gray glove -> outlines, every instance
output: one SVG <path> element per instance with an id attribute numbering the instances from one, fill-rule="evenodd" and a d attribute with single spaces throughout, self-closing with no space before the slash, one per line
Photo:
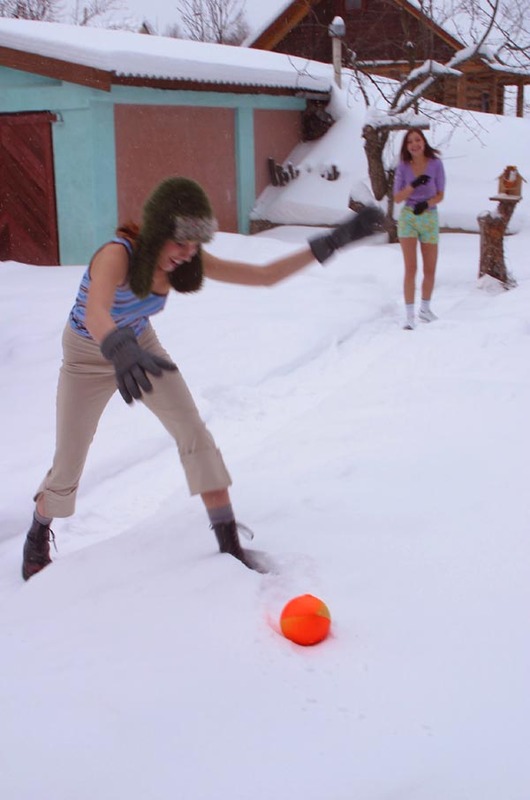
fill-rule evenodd
<path id="1" fill-rule="evenodd" d="M 115 329 L 105 337 L 100 346 L 101 353 L 105 358 L 113 363 L 115 369 L 118 388 L 125 402 L 129 404 L 135 399 L 140 399 L 143 392 L 150 392 L 153 387 L 146 373 L 148 372 L 156 376 L 160 376 L 163 370 L 177 370 L 176 365 L 166 359 L 150 353 L 139 346 L 134 330 L 129 327 Z"/>
<path id="2" fill-rule="evenodd" d="M 382 226 L 384 219 L 383 213 L 376 206 L 365 206 L 355 216 L 340 224 L 330 233 L 309 240 L 309 246 L 314 256 L 320 263 L 324 263 L 335 251 L 352 242 L 373 234 L 377 228 Z"/>

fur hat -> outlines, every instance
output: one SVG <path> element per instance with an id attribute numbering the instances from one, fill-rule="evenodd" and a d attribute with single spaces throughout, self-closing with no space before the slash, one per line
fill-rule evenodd
<path id="1" fill-rule="evenodd" d="M 191 241 L 201 243 L 210 242 L 218 227 L 208 198 L 204 190 L 195 182 L 187 178 L 176 177 L 167 179 L 158 186 L 145 203 L 143 210 L 143 218 L 137 243 L 132 259 L 129 280 L 130 287 L 137 296 L 144 297 L 150 293 L 154 271 L 160 252 L 166 241 L 171 239 L 177 242 Z M 175 290 L 184 293 L 200 290 L 203 280 L 202 255 L 200 247 L 190 262 L 182 264 L 169 275 L 170 283 Z"/>

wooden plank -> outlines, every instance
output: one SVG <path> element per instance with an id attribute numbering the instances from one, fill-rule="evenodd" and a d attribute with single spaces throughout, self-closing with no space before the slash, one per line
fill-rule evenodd
<path id="1" fill-rule="evenodd" d="M 110 91 L 112 82 L 112 73 L 107 71 L 58 59 L 0 46 L 0 64 L 9 68 L 44 76 L 63 81 L 87 86 L 104 91 Z"/>

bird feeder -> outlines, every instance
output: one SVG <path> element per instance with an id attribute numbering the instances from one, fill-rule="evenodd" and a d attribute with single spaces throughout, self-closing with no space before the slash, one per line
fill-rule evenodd
<path id="1" fill-rule="evenodd" d="M 498 178 L 498 194 L 489 199 L 494 200 L 517 203 L 522 197 L 522 183 L 527 181 L 520 175 L 516 166 L 508 165 Z"/>

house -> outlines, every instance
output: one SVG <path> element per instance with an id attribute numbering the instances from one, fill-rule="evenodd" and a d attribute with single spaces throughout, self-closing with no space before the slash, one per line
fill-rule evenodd
<path id="1" fill-rule="evenodd" d="M 343 64 L 350 66 L 354 57 L 356 65 L 365 72 L 402 81 L 403 77 L 428 59 L 444 64 L 463 48 L 462 43 L 444 29 L 427 18 L 421 11 L 417 3 L 406 0 L 295 0 L 284 5 L 275 18 L 245 43 L 250 47 L 328 62 L 332 61 L 332 48 L 328 28 L 335 16 L 343 17 L 347 31 L 343 39 Z M 530 71 L 501 65 L 492 55 L 484 54 L 460 65 L 461 75 L 447 75 L 436 83 L 427 97 L 435 102 L 458 108 L 500 114 L 504 112 L 504 87 L 514 87 L 517 93 L 517 116 L 523 116 L 524 86 L 530 83 Z"/>
<path id="2" fill-rule="evenodd" d="M 118 221 L 138 220 L 144 200 L 158 182 L 172 173 L 185 175 L 201 182 L 210 196 L 222 231 L 247 233 L 249 229 L 249 215 L 257 197 L 270 182 L 269 159 L 281 163 L 301 139 L 301 119 L 309 100 L 328 99 L 332 74 L 327 64 L 312 64 L 279 54 L 126 32 L 4 18 L 0 20 L 0 258 L 36 264 L 83 264 L 97 247 L 112 235 Z"/>

